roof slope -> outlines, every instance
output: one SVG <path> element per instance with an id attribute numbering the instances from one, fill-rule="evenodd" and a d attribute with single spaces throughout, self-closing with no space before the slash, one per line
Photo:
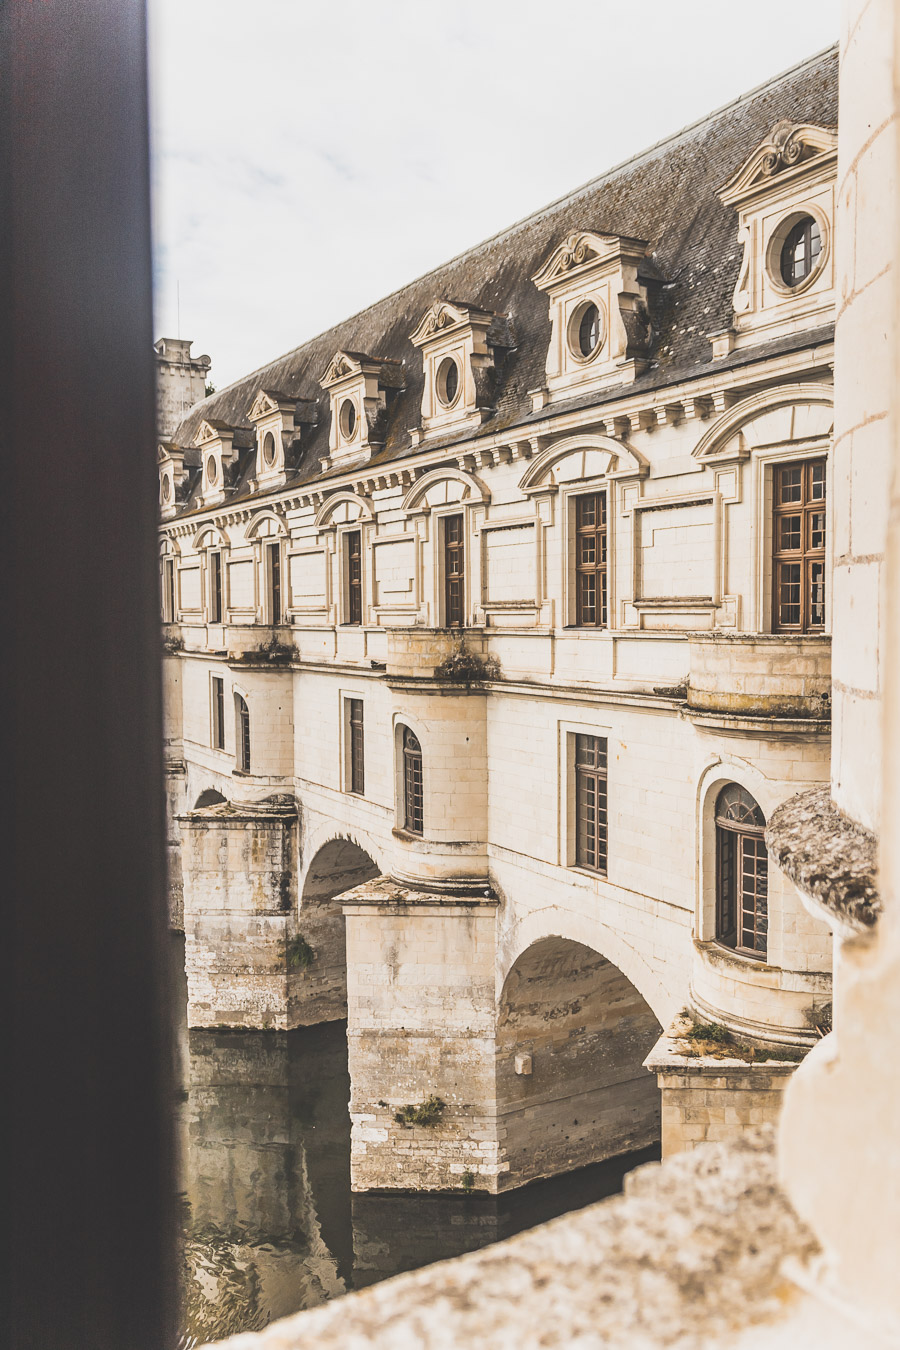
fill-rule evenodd
<path id="1" fill-rule="evenodd" d="M 542 386 L 550 331 L 547 300 L 529 279 L 564 235 L 577 229 L 631 236 L 648 241 L 653 261 L 667 281 L 654 320 L 658 334 L 652 367 L 630 390 L 702 374 L 712 355 L 708 335 L 731 323 L 731 297 L 740 264 L 736 213 L 721 204 L 716 193 L 780 119 L 837 126 L 837 48 L 833 48 L 803 63 L 417 280 L 194 406 L 175 433 L 178 444 L 190 445 L 202 418 L 218 418 L 234 426 L 246 426 L 251 402 L 261 387 L 319 402 L 317 424 L 310 432 L 294 478 L 305 481 L 319 471 L 319 459 L 328 452 L 329 399 L 317 383 L 338 348 L 404 363 L 407 389 L 394 400 L 381 461 L 402 456 L 410 447 L 408 428 L 418 425 L 422 391 L 422 356 L 408 339 L 427 308 L 437 300 L 450 299 L 508 316 L 515 346 L 505 362 L 497 391 L 496 414 L 483 428 L 488 433 L 532 418 L 529 390 Z M 587 401 L 602 402 L 622 391 L 607 390 Z"/>

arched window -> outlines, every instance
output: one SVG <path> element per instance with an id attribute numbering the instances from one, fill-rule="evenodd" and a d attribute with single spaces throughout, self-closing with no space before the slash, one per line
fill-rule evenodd
<path id="1" fill-rule="evenodd" d="M 402 738 L 404 803 L 404 827 L 409 833 L 422 834 L 424 826 L 422 750 L 418 739 L 408 727 L 404 727 Z"/>
<path id="2" fill-rule="evenodd" d="M 236 728 L 236 755 L 237 769 L 249 773 L 251 760 L 249 708 L 244 698 L 240 694 L 235 694 Z"/>
<path id="3" fill-rule="evenodd" d="M 732 783 L 724 787 L 718 795 L 715 814 L 717 857 L 716 937 L 718 941 L 747 955 L 765 960 L 767 952 L 767 925 L 768 919 L 767 886 L 768 855 L 764 838 L 765 818 L 752 796 L 738 785 Z"/>

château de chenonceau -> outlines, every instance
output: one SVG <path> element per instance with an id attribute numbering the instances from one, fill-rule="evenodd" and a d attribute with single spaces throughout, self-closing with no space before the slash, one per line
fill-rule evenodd
<path id="1" fill-rule="evenodd" d="M 831 1030 L 833 949 L 841 949 L 849 1046 L 860 951 L 872 977 L 882 930 L 875 861 L 882 800 L 881 601 L 892 467 L 890 346 L 896 179 L 877 168 L 896 134 L 877 27 L 889 4 L 849 4 L 844 46 L 816 56 L 221 391 L 203 395 L 210 362 L 181 340 L 158 341 L 161 596 L 164 625 L 171 922 L 185 931 L 189 1026 L 281 1030 L 347 1019 L 354 1190 L 504 1191 L 661 1141 L 664 1161 L 708 1143 L 754 1151 L 759 1126 L 779 1122 L 785 1189 L 823 1243 L 853 1229 L 834 1163 L 843 1128 L 821 1123 L 870 1091 L 865 1056 L 838 1056 Z M 878 1263 L 856 1271 L 879 1317 Z M 838 134 L 838 86 L 856 111 Z"/>
<path id="2" fill-rule="evenodd" d="M 196 403 L 209 359 L 191 360 L 188 342 L 159 341 L 159 382 L 167 435 L 159 454 L 174 921 L 184 923 L 191 1025 L 278 1029 L 348 1018 L 354 1187 L 505 1188 L 647 1144 L 661 1134 L 666 1153 L 776 1117 L 785 1083 L 830 1009 L 831 936 L 766 850 L 765 825 L 797 790 L 827 782 L 830 750 L 831 470 L 837 58 L 831 51 L 632 161 L 232 386 Z M 685 1056 L 683 1008 L 764 1054 L 723 1074 L 714 1061 Z M 394 1118 L 406 1104 L 444 1102 L 438 1128 L 417 1130 Z"/>

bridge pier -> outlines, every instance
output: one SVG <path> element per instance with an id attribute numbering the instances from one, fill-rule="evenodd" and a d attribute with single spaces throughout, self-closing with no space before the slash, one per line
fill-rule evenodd
<path id="1" fill-rule="evenodd" d="M 562 938 L 545 938 L 521 955 L 497 999 L 497 901 L 490 893 L 430 892 L 379 877 L 344 894 L 348 959 L 348 1028 L 352 1131 L 351 1176 L 353 1189 L 485 1190 L 494 1193 L 642 1148 L 660 1139 L 659 1089 L 642 1064 L 661 1031 L 654 1014 L 623 974 L 596 951 Z"/>

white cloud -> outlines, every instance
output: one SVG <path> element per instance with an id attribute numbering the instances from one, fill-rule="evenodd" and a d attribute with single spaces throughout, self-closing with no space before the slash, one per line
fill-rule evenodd
<path id="1" fill-rule="evenodd" d="M 647 0 L 639 6 L 604 0 L 492 0 L 343 0 L 340 6 L 285 0 L 150 0 L 155 209 L 157 335 L 177 334 L 176 283 L 180 291 L 180 330 L 213 358 L 213 378 L 219 387 L 282 353 L 411 279 L 835 40 L 840 0 L 755 0 L 751 24 L 745 7 L 725 0 Z"/>

